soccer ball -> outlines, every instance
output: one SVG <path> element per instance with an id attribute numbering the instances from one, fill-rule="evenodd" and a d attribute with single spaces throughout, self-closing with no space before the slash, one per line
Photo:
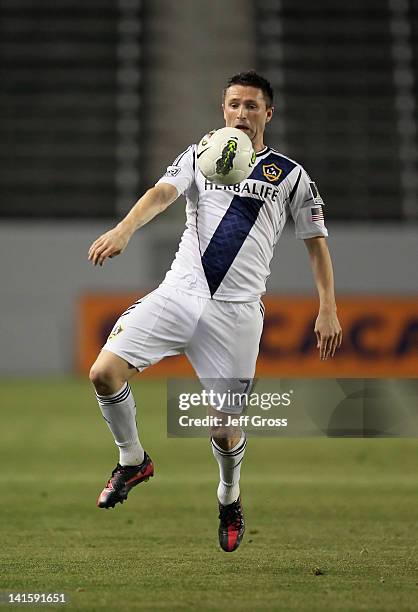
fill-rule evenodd
<path id="1" fill-rule="evenodd" d="M 205 177 L 212 182 L 224 185 L 231 185 L 239 183 L 248 178 L 251 173 L 255 163 L 256 157 L 250 138 L 242 131 L 236 128 L 226 127 L 211 132 L 205 135 L 198 144 L 197 151 L 197 163 L 200 170 Z"/>

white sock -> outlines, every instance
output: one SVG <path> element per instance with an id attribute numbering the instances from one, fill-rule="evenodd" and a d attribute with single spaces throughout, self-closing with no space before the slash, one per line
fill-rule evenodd
<path id="1" fill-rule="evenodd" d="M 136 420 L 136 408 L 135 401 L 128 383 L 125 383 L 123 387 L 117 392 L 111 395 L 103 396 L 96 393 L 100 409 L 114 437 L 115 442 L 119 449 L 119 463 L 124 466 L 129 465 L 138 465 L 142 463 L 144 459 L 144 451 L 139 441 Z"/>
<path id="2" fill-rule="evenodd" d="M 213 454 L 219 464 L 220 476 L 220 481 L 217 492 L 218 498 L 222 505 L 228 505 L 237 500 L 240 494 L 240 489 L 239 484 L 241 465 L 244 456 L 246 445 L 246 436 L 242 432 L 242 436 L 237 445 L 229 451 L 224 450 L 218 446 L 212 438 L 211 441 Z"/>

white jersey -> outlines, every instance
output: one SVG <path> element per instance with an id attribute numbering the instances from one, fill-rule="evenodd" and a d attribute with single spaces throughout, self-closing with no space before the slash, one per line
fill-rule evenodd
<path id="1" fill-rule="evenodd" d="M 186 195 L 186 225 L 176 256 L 163 284 L 175 286 L 191 294 L 223 301 L 248 302 L 258 300 L 265 291 L 274 249 L 289 215 L 293 217 L 297 237 L 302 239 L 328 235 L 324 222 L 323 203 L 315 184 L 299 164 L 268 147 L 257 154 L 257 161 L 249 178 L 241 183 L 230 186 L 216 185 L 205 178 L 197 167 L 196 158 L 196 145 L 192 145 L 175 160 L 158 183 L 168 183 L 176 187 L 178 193 Z"/>

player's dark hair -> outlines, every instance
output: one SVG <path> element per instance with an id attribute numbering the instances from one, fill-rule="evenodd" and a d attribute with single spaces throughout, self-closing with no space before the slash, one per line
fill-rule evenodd
<path id="1" fill-rule="evenodd" d="M 229 87 L 236 85 L 251 86 L 259 89 L 262 91 L 266 104 L 266 108 L 271 108 L 273 104 L 274 93 L 271 85 L 269 81 L 260 75 L 254 70 L 242 72 L 233 76 L 229 79 L 223 92 L 223 101 Z"/>

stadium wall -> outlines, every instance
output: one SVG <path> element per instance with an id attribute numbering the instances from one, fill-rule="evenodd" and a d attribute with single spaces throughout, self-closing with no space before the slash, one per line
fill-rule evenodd
<path id="1" fill-rule="evenodd" d="M 76 313 L 79 300 L 84 293 L 119 293 L 147 291 L 154 288 L 162 279 L 166 268 L 175 252 L 182 226 L 168 226 L 162 217 L 137 234 L 122 257 L 109 262 L 102 268 L 96 269 L 87 262 L 87 250 L 93 239 L 107 227 L 104 223 L 86 222 L 4 222 L 0 228 L 0 279 L 1 283 L 0 322 L 1 336 L 0 375 L 13 375 L 64 374 L 74 371 L 76 352 Z M 332 252 L 336 271 L 337 291 L 340 295 L 368 295 L 418 296 L 418 272 L 416 264 L 416 250 L 418 231 L 416 226 L 341 224 L 333 223 L 331 227 L 330 248 Z M 269 293 L 285 295 L 312 295 L 314 287 L 304 245 L 294 239 L 293 229 L 289 226 L 277 249 L 268 286 Z"/>

